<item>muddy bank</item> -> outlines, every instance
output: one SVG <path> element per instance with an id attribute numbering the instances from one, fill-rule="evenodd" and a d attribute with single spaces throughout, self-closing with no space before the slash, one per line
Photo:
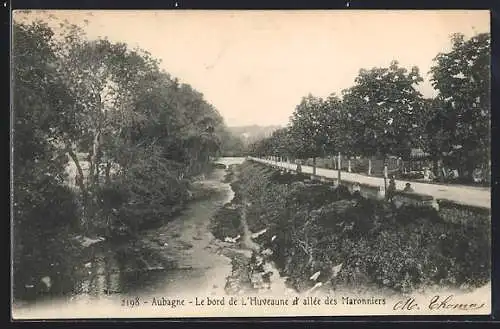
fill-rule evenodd
<path id="1" fill-rule="evenodd" d="M 410 206 L 397 209 L 383 202 L 368 200 L 352 194 L 345 188 L 311 182 L 290 174 L 283 174 L 268 168 L 247 162 L 231 171 L 231 183 L 236 194 L 234 199 L 215 215 L 212 227 L 215 237 L 242 244 L 247 231 L 254 235 L 252 242 L 258 244 L 257 261 L 248 262 L 247 268 L 261 261 L 276 264 L 282 278 L 286 280 L 287 286 L 300 292 L 319 290 L 344 290 L 361 293 L 372 291 L 394 294 L 443 290 L 471 291 L 488 283 L 490 279 L 490 229 L 482 225 L 460 225 L 446 222 L 431 208 Z"/>
<path id="2" fill-rule="evenodd" d="M 213 216 L 210 228 L 215 237 L 223 244 L 222 253 L 231 260 L 231 274 L 226 278 L 225 294 L 247 295 L 254 293 L 283 296 L 297 292 L 285 284 L 286 278 L 281 276 L 271 256 L 272 252 L 263 241 L 256 242 L 265 231 L 251 231 L 246 219 L 246 209 L 239 190 L 240 166 L 234 165 L 229 167 L 224 180 L 230 184 L 234 192 L 234 197 L 227 203 Z"/>
<path id="3" fill-rule="evenodd" d="M 144 230 L 133 240 L 103 241 L 90 245 L 64 276 L 52 274 L 52 287 L 32 305 L 47 305 L 47 300 L 65 300 L 63 304 L 70 308 L 74 301 L 86 303 L 99 300 L 113 300 L 115 304 L 126 296 L 183 296 L 264 295 L 285 296 L 299 293 L 333 295 L 337 294 L 385 296 L 434 289 L 464 291 L 478 286 L 489 279 L 489 240 L 480 236 L 487 233 L 476 229 L 441 223 L 432 212 L 409 208 L 396 213 L 385 205 L 360 199 L 344 189 L 321 184 L 313 184 L 295 176 L 287 177 L 267 168 L 246 163 L 241 166 L 215 170 L 213 175 L 205 177 L 199 181 L 199 188 L 208 191 L 205 199 L 193 201 L 182 214 L 156 227 Z M 14 308 L 23 307 L 18 303 L 14 303 Z"/>
<path id="4" fill-rule="evenodd" d="M 210 173 L 200 177 L 192 183 L 192 200 L 182 211 L 174 217 L 153 224 L 132 236 L 127 235 L 111 239 L 91 238 L 80 236 L 69 237 L 67 248 L 51 248 L 52 244 L 48 243 L 43 248 L 42 252 L 52 258 L 48 267 L 40 266 L 40 262 L 34 259 L 32 268 L 24 270 L 25 280 L 20 280 L 23 284 L 16 287 L 16 305 L 30 305 L 36 303 L 43 303 L 50 300 L 68 300 L 86 298 L 98 298 L 152 291 L 177 276 L 183 277 L 192 272 L 194 277 L 207 268 L 222 263 L 225 267 L 230 261 L 210 250 L 213 238 L 207 227 L 213 214 L 225 203 L 231 199 L 233 194 L 229 185 L 222 182 L 226 170 L 216 168 Z"/>
<path id="5" fill-rule="evenodd" d="M 56 274 L 51 275 L 53 286 L 45 294 L 36 296 L 29 305 L 44 304 L 48 301 L 65 301 L 64 305 L 71 305 L 72 301 L 82 301 L 121 298 L 125 296 L 143 296 L 166 295 L 170 296 L 247 294 L 256 292 L 283 295 L 292 291 L 286 288 L 284 282 L 269 256 L 269 249 L 255 242 L 262 232 L 252 232 L 247 225 L 240 225 L 241 229 L 240 238 L 230 234 L 222 236 L 213 226 L 216 213 L 230 209 L 235 203 L 235 193 L 231 187 L 235 182 L 235 170 L 215 169 L 212 174 L 201 178 L 195 185 L 198 198 L 192 201 L 180 215 L 148 229 L 141 230 L 134 239 L 128 238 L 100 241 L 89 244 L 74 261 L 74 267 L 64 279 Z M 54 290 L 55 285 L 65 284 L 65 289 Z M 16 303 L 15 307 L 22 307 L 24 303 Z M 238 222 L 243 223 L 240 216 Z"/>

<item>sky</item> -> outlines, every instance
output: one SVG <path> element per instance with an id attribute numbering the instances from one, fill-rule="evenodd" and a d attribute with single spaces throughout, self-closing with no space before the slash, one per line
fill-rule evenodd
<path id="1" fill-rule="evenodd" d="M 418 66 L 425 80 L 418 89 L 427 97 L 435 95 L 427 74 L 437 53 L 450 51 L 450 34 L 460 32 L 469 37 L 477 33 L 490 31 L 490 11 L 454 10 L 416 11 L 376 10 L 252 11 L 151 10 L 133 11 L 57 11 L 53 10 L 29 14 L 33 17 L 43 18 L 50 14 L 57 18 L 81 25 L 87 20 L 85 30 L 89 38 L 106 37 L 110 40 L 124 42 L 133 47 L 140 47 L 162 61 L 162 68 L 181 81 L 189 84 L 204 95 L 205 99 L 216 107 L 229 126 L 252 125 L 285 125 L 302 97 L 310 93 L 324 98 L 333 92 L 340 96 L 341 90 L 351 87 L 361 68 L 388 66 L 392 60 L 398 60 L 402 67 Z"/>

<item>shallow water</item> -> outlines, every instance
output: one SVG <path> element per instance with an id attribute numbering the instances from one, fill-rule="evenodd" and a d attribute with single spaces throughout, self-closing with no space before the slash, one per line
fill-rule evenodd
<path id="1" fill-rule="evenodd" d="M 210 221 L 215 212 L 234 197 L 230 184 L 223 182 L 227 170 L 216 169 L 196 183 L 202 187 L 213 191 L 208 198 L 192 201 L 179 216 L 157 227 L 141 232 L 137 240 L 119 241 L 108 241 L 89 246 L 85 252 L 88 256 L 83 263 L 73 264 L 74 269 L 69 269 L 70 274 L 63 277 L 51 276 L 53 286 L 66 286 L 66 289 L 50 289 L 42 294 L 16 302 L 14 307 L 33 306 L 57 302 L 88 301 L 120 297 L 141 296 L 208 295 L 223 295 L 227 277 L 231 274 L 232 269 L 231 260 L 227 252 L 229 250 L 242 253 L 248 252 L 244 246 L 228 244 L 215 239 L 210 230 Z M 245 158 L 221 158 L 216 162 L 228 165 L 242 163 Z"/>
<path id="2" fill-rule="evenodd" d="M 53 277 L 53 283 L 66 279 L 65 285 L 70 289 L 49 292 L 29 303 L 17 303 L 13 305 L 13 312 L 22 318 L 66 318 L 105 317 L 114 314 L 118 317 L 146 316 L 159 317 L 169 316 L 169 308 L 161 307 L 151 307 L 134 310 L 133 305 L 129 308 L 127 301 L 150 301 L 154 298 L 185 299 L 212 296 L 217 297 L 231 295 L 245 295 L 250 291 L 252 296 L 265 296 L 283 297 L 298 294 L 288 287 L 273 262 L 264 259 L 264 272 L 272 273 L 270 283 L 267 288 L 259 289 L 238 289 L 228 292 L 226 287 L 234 281 L 237 286 L 250 285 L 241 281 L 241 276 L 253 276 L 248 262 L 253 252 L 259 255 L 263 251 L 249 236 L 253 235 L 247 228 L 246 233 L 237 243 L 225 242 L 215 239 L 210 230 L 210 222 L 213 215 L 235 196 L 229 183 L 224 183 L 224 177 L 227 171 L 223 169 L 217 169 L 196 183 L 213 191 L 206 199 L 193 201 L 181 215 L 159 226 L 141 232 L 139 239 L 119 242 L 107 242 L 96 244 L 88 248 L 88 258 L 69 276 L 63 278 Z M 305 293 L 309 296 L 354 296 L 351 290 L 343 291 L 340 286 L 333 291 L 321 287 Z M 226 165 L 242 163 L 244 159 L 240 158 L 226 159 L 216 161 Z M 367 292 L 361 295 L 374 296 L 382 296 L 382 290 L 367 288 Z M 477 296 L 484 296 L 489 289 L 489 285 L 474 292 Z M 202 316 L 202 313 L 187 313 L 187 316 Z M 232 309 L 221 309 L 217 308 L 218 312 L 228 312 Z M 226 313 L 217 313 L 220 317 Z M 263 307 L 261 312 L 268 312 Z"/>

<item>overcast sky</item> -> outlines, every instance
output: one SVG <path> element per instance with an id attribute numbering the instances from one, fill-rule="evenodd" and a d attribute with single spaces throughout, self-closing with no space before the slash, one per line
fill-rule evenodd
<path id="1" fill-rule="evenodd" d="M 139 46 L 161 60 L 164 69 L 204 94 L 206 99 L 216 107 L 230 126 L 253 124 L 266 125 L 285 124 L 302 97 L 309 93 L 323 97 L 351 86 L 360 68 L 371 68 L 375 66 L 388 66 L 391 60 L 396 59 L 405 67 L 418 66 L 425 80 L 420 89 L 427 96 L 432 96 L 433 92 L 427 74 L 437 53 L 450 50 L 449 36 L 457 31 L 469 36 L 490 30 L 489 11 L 349 11 L 345 10 L 327 11 L 149 11 L 51 11 L 54 16 L 80 25 L 85 19 L 89 21 L 85 29 L 91 38 L 107 36 L 110 40 L 127 42 L 132 47 Z"/>

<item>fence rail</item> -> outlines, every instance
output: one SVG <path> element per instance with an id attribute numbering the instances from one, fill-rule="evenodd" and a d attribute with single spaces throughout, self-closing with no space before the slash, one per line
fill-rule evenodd
<path id="1" fill-rule="evenodd" d="M 428 195 L 439 201 L 441 200 L 448 201 L 467 206 L 476 207 L 484 209 L 491 209 L 491 189 L 484 187 L 476 187 L 445 185 L 428 183 L 410 182 L 415 194 Z M 354 183 L 364 184 L 375 187 L 385 187 L 384 178 L 363 175 L 345 171 L 341 171 L 341 180 Z M 274 166 L 289 170 L 296 171 L 297 165 L 286 161 L 270 160 L 253 157 L 249 157 L 249 159 L 262 164 Z M 338 170 L 321 168 L 316 168 L 316 176 L 331 179 L 338 179 Z M 309 174 L 313 174 L 313 167 L 302 164 L 301 169 L 302 173 Z M 396 190 L 403 190 L 408 181 L 400 180 L 396 180 Z"/>

